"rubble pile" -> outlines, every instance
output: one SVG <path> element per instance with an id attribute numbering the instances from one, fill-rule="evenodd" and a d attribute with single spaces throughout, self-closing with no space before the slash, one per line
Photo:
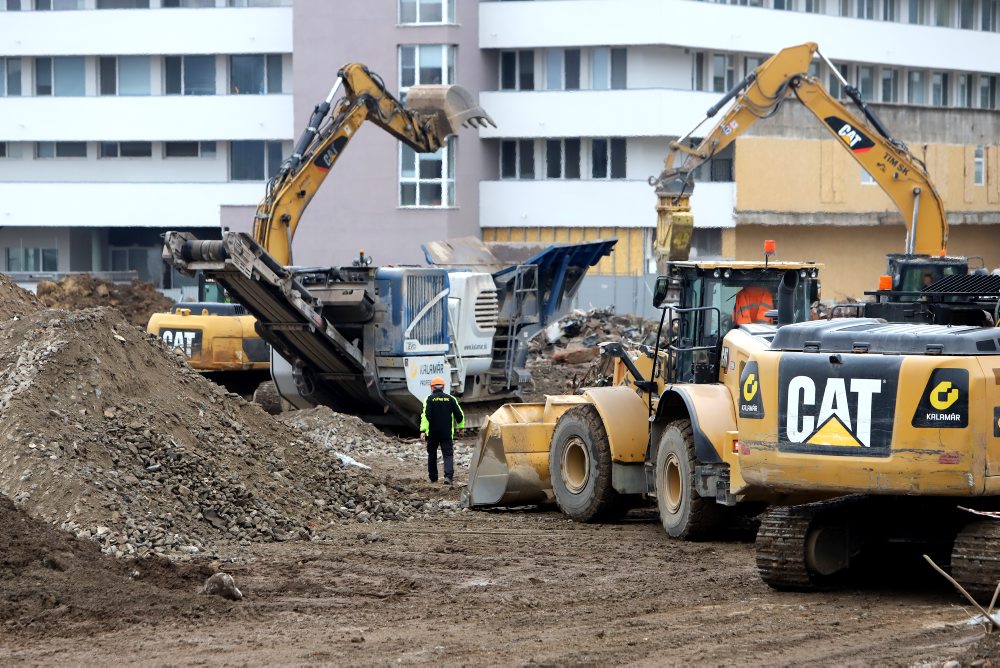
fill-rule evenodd
<path id="1" fill-rule="evenodd" d="M 100 306 L 109 306 L 119 309 L 132 324 L 145 328 L 151 315 L 155 313 L 169 311 L 174 302 L 162 294 L 150 283 L 144 283 L 134 278 L 130 284 L 118 284 L 86 274 L 73 274 L 62 277 L 58 282 L 40 281 L 37 287 L 37 295 L 42 304 L 50 308 L 76 310 Z"/>
<path id="2" fill-rule="evenodd" d="M 320 538 L 331 522 L 373 522 L 404 519 L 440 511 L 439 506 L 394 488 L 371 472 L 343 463 L 331 446 L 316 442 L 190 370 L 180 356 L 166 349 L 158 339 L 130 326 L 116 310 L 101 308 L 70 312 L 36 308 L 33 312 L 0 323 L 0 414 L 0 492 L 33 516 L 98 542 L 104 552 L 119 556 L 213 554 L 243 542 Z M 370 427 L 344 421 L 337 426 L 337 442 L 362 441 L 371 435 Z M 27 312 L 33 304 L 25 296 L 19 304 Z"/>
<path id="3" fill-rule="evenodd" d="M 545 394 L 571 394 L 587 384 L 587 380 L 594 375 L 592 367 L 602 364 L 598 344 L 606 342 L 621 341 L 631 345 L 654 345 L 659 322 L 646 320 L 638 316 L 615 314 L 613 309 L 591 309 L 587 311 L 576 310 L 550 325 L 531 341 L 529 349 L 531 354 L 528 364 L 534 383 L 534 390 L 528 398 L 532 400 L 540 400 Z"/>
<path id="4" fill-rule="evenodd" d="M 374 426 L 355 416 L 339 414 L 326 407 L 318 407 L 313 409 L 290 411 L 279 415 L 280 420 L 301 430 L 305 436 L 318 445 L 331 449 L 363 465 L 385 457 L 404 463 L 413 463 L 418 465 L 414 470 L 420 470 L 419 465 L 426 463 L 427 455 L 424 445 L 416 438 L 405 439 L 388 436 Z M 454 449 L 455 466 L 466 467 L 470 464 L 474 447 L 471 443 L 456 441 Z"/>

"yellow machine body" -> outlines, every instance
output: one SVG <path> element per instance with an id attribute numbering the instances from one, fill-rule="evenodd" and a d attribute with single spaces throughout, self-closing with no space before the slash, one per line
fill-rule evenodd
<path id="1" fill-rule="evenodd" d="M 210 314 L 207 310 L 196 314 L 189 309 L 178 308 L 171 312 L 153 314 L 147 326 L 147 331 L 159 337 L 167 346 L 184 354 L 192 368 L 205 372 L 266 371 L 270 368 L 268 347 L 257 334 L 254 327 L 255 319 L 249 315 L 230 315 Z"/>

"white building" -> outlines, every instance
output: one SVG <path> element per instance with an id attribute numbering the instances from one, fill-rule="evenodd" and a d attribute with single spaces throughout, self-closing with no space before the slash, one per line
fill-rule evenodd
<path id="1" fill-rule="evenodd" d="M 219 235 L 221 205 L 253 205 L 262 197 L 264 178 L 290 149 L 292 136 L 292 8 L 286 0 L 3 0 L 0 21 L 0 269 L 25 279 L 19 272 L 111 271 L 134 270 L 142 278 L 170 288 L 174 280 L 162 267 L 159 234 L 166 229 L 195 229 L 205 236 Z"/>

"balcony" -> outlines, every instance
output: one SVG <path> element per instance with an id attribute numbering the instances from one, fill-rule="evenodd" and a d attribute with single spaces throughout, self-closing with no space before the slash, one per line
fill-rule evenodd
<path id="1" fill-rule="evenodd" d="M 528 92 L 506 91 L 480 93 L 480 101 L 497 123 L 497 128 L 486 128 L 480 131 L 481 138 L 592 137 L 613 136 L 641 137 L 646 136 L 683 136 L 705 118 L 705 111 L 720 98 L 722 94 L 668 89 L 645 89 L 641 90 L 588 91 L 536 91 Z"/>
<path id="2" fill-rule="evenodd" d="M 228 95 L 224 96 L 60 97 L 1 97 L 0 136 L 6 141 L 204 141 L 255 139 L 285 140 L 293 138 L 293 100 L 291 95 Z"/>
<path id="3" fill-rule="evenodd" d="M 817 41 L 825 55 L 830 59 L 949 70 L 1000 72 L 1000 61 L 985 55 L 1000 53 L 1000 34 L 785 11 L 684 0 L 551 0 L 543 2 L 486 2 L 480 4 L 479 37 L 481 49 L 507 49 L 557 47 L 667 45 L 732 52 L 770 54 L 785 47 L 810 40 Z"/>
<path id="4" fill-rule="evenodd" d="M 14 56 L 193 54 L 292 53 L 292 7 L 238 9 L 234 8 L 206 9 L 108 10 L 0 12 L 0 55 Z"/>
<path id="5" fill-rule="evenodd" d="M 0 227 L 70 227 L 82 225 L 95 225 L 103 227 L 220 227 L 220 206 L 256 205 L 264 194 L 264 184 L 260 182 L 241 183 L 130 183 L 0 183 Z"/>
<path id="6" fill-rule="evenodd" d="M 656 198 L 652 187 L 645 181 L 622 180 L 606 181 L 587 180 L 573 181 L 538 180 L 512 181 L 485 181 L 480 184 L 480 227 L 642 227 L 651 228 L 656 226 Z M 736 183 L 698 183 L 692 198 L 692 206 L 696 227 L 734 227 L 734 211 L 736 200 Z"/>

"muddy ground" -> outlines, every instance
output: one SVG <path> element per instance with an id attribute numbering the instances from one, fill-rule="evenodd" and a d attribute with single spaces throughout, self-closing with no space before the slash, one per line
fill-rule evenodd
<path id="1" fill-rule="evenodd" d="M 238 604 L 196 595 L 190 569 L 169 580 L 162 572 L 155 583 L 135 582 L 131 604 L 119 584 L 106 600 L 80 583 L 67 582 L 51 617 L 34 610 L 0 628 L 0 663 L 264 664 L 279 663 L 489 665 L 664 663 L 732 664 L 937 665 L 956 657 L 966 666 L 993 654 L 998 645 L 984 640 L 982 628 L 967 624 L 970 615 L 960 600 L 935 577 L 903 576 L 890 583 L 837 592 L 811 595 L 773 592 L 758 580 L 750 542 L 683 543 L 666 539 L 653 514 L 639 510 L 617 525 L 576 525 L 548 508 L 529 511 L 468 512 L 426 520 L 338 526 L 332 540 L 248 545 L 229 563 L 207 564 L 232 573 L 246 598 Z M 367 462 L 388 471 L 403 487 L 433 499 L 458 497 L 458 489 L 424 483 L 420 469 L 390 459 Z"/>

